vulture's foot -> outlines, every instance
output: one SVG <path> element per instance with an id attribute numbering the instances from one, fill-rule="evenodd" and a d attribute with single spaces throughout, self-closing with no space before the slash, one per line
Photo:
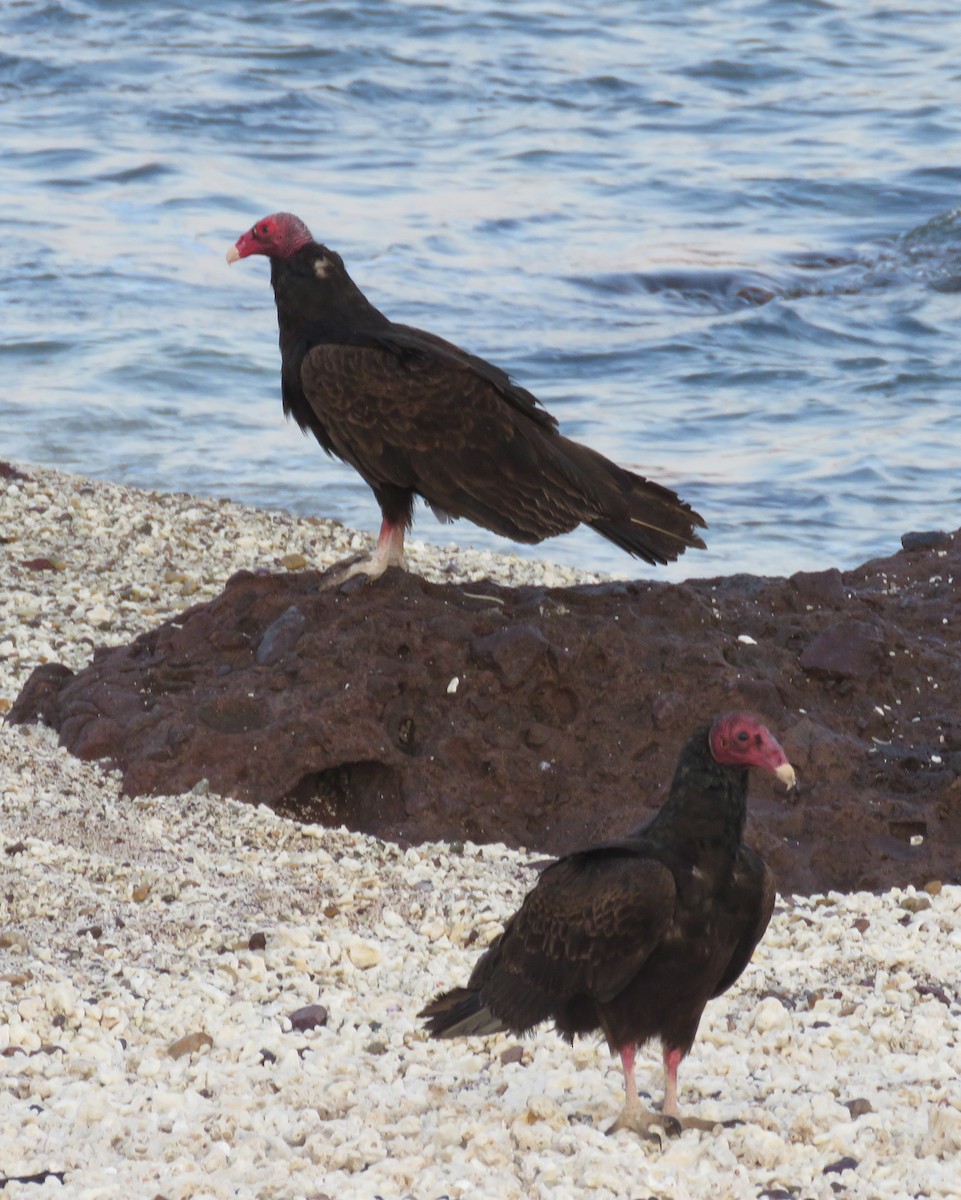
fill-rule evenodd
<path id="1" fill-rule="evenodd" d="M 363 561 L 367 561 L 367 556 L 355 556 L 328 571 L 318 585 L 319 590 L 327 590 L 338 587 L 351 577 L 354 567 Z"/>
<path id="2" fill-rule="evenodd" d="M 389 567 L 394 566 L 406 571 L 404 548 L 405 525 L 390 523 L 385 517 L 383 521 L 376 548 L 371 555 L 362 557 L 350 563 L 330 577 L 329 581 L 325 582 L 324 587 L 338 587 L 352 579 L 360 577 L 369 582 L 379 579 Z"/>
<path id="3" fill-rule="evenodd" d="M 336 569 L 331 571 L 319 586 L 321 590 L 338 588 L 354 579 L 368 583 L 380 578 L 391 565 L 406 569 L 406 565 L 402 557 L 399 562 L 386 556 L 382 556 L 375 552 L 373 555 L 356 558 Z"/>
<path id="4" fill-rule="evenodd" d="M 616 1120 L 605 1132 L 609 1136 L 621 1130 L 629 1130 L 647 1138 L 663 1143 L 666 1139 L 679 1137 L 684 1126 L 677 1117 L 647 1110 L 639 1106 L 626 1105 Z"/>
<path id="5" fill-rule="evenodd" d="M 403 570 L 407 570 L 404 552 L 405 525 L 391 522 L 384 516 L 376 547 L 372 554 L 351 561 L 338 571 L 332 573 L 321 586 L 325 589 L 339 587 L 352 579 L 360 577 L 371 582 L 381 577 L 389 567 L 396 566 Z"/>
<path id="6" fill-rule="evenodd" d="M 734 1120 L 724 1122 L 714 1121 L 696 1117 L 685 1117 L 683 1118 L 678 1118 L 680 1126 L 684 1130 L 693 1129 L 708 1132 L 713 1132 L 720 1127 L 728 1128 L 741 1122 Z"/>
<path id="7" fill-rule="evenodd" d="M 628 1129 L 644 1137 L 661 1142 L 679 1137 L 683 1131 L 691 1130 L 712 1133 L 722 1128 L 726 1129 L 744 1123 L 737 1119 L 724 1121 L 710 1120 L 692 1116 L 681 1116 L 645 1110 L 639 1106 L 632 1108 L 627 1105 L 615 1122 L 605 1131 L 609 1136 L 623 1129 Z"/>

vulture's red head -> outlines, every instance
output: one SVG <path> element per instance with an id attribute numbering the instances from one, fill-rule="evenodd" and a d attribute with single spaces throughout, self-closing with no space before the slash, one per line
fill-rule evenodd
<path id="1" fill-rule="evenodd" d="M 228 264 L 250 255 L 259 254 L 274 258 L 288 258 L 305 245 L 313 241 L 310 231 L 299 218 L 289 213 L 277 213 L 260 219 L 237 240 L 236 244 L 227 251 Z"/>
<path id="2" fill-rule="evenodd" d="M 796 784 L 796 775 L 781 746 L 768 729 L 751 714 L 734 712 L 718 716 L 711 725 L 709 736 L 710 749 L 715 761 L 721 764 L 746 767 L 757 767 L 775 775 L 786 787 L 791 788 Z"/>

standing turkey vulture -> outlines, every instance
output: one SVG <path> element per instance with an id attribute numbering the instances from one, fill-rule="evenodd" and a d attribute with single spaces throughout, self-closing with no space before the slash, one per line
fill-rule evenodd
<path id="1" fill-rule="evenodd" d="M 404 535 L 411 525 L 414 497 L 420 495 L 441 519 L 467 518 L 479 525 L 520 542 L 535 543 L 586 523 L 629 553 L 655 564 L 674 560 L 688 547 L 705 545 L 694 529 L 705 521 L 670 490 L 619 467 L 592 450 L 559 435 L 556 420 L 502 370 L 432 334 L 390 321 L 368 301 L 346 272 L 341 256 L 315 241 L 302 220 L 282 212 L 260 220 L 227 251 L 228 263 L 258 253 L 269 257 L 279 323 L 283 408 L 330 453 L 352 465 L 372 488 L 384 518 L 373 558 L 350 569 L 376 579 L 390 565 L 404 566 Z"/>
<path id="2" fill-rule="evenodd" d="M 466 986 L 440 994 L 420 1012 L 433 1037 L 527 1032 L 548 1019 L 566 1040 L 601 1029 L 613 1054 L 619 1052 L 625 1077 L 626 1103 L 610 1132 L 624 1127 L 645 1133 L 654 1122 L 678 1128 L 711 1128 L 707 1122 L 680 1118 L 677 1100 L 677 1066 L 691 1048 L 706 1001 L 726 991 L 744 970 L 769 921 L 775 899 L 774 877 L 758 854 L 742 843 L 749 767 L 766 769 L 791 788 L 796 776 L 774 736 L 751 715 L 732 712 L 695 731 L 681 753 L 667 801 L 649 823 L 625 837 L 570 854 L 549 866 L 500 934 L 475 965 Z M 639 1102 L 634 1073 L 635 1050 L 655 1036 L 661 1040 L 665 1073 L 665 1097 L 661 1115 L 645 1111 Z"/>

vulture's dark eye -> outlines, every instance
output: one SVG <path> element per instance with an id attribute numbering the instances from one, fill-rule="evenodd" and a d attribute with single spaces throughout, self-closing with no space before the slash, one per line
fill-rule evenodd
<path id="1" fill-rule="evenodd" d="M 742 743 L 746 743 L 749 739 L 749 736 L 747 732 L 742 730 L 737 735 L 737 740 Z"/>

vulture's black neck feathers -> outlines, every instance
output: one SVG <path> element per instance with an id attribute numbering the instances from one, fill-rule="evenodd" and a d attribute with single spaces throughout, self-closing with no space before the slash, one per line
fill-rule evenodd
<path id="1" fill-rule="evenodd" d="M 712 756 L 709 739 L 710 727 L 706 726 L 697 730 L 688 741 L 679 759 L 667 801 L 646 828 L 644 833 L 678 849 L 689 848 L 702 850 L 709 846 L 733 859 L 741 843 L 746 817 L 748 771 L 745 767 L 719 764 Z"/>
<path id="2" fill-rule="evenodd" d="M 311 241 L 287 258 L 271 257 L 271 282 L 275 296 L 282 354 L 302 341 L 309 346 L 324 342 L 352 343 L 358 340 L 358 335 L 369 335 L 390 324 L 389 319 L 371 304 L 350 277 L 340 256 L 323 245 Z"/>

